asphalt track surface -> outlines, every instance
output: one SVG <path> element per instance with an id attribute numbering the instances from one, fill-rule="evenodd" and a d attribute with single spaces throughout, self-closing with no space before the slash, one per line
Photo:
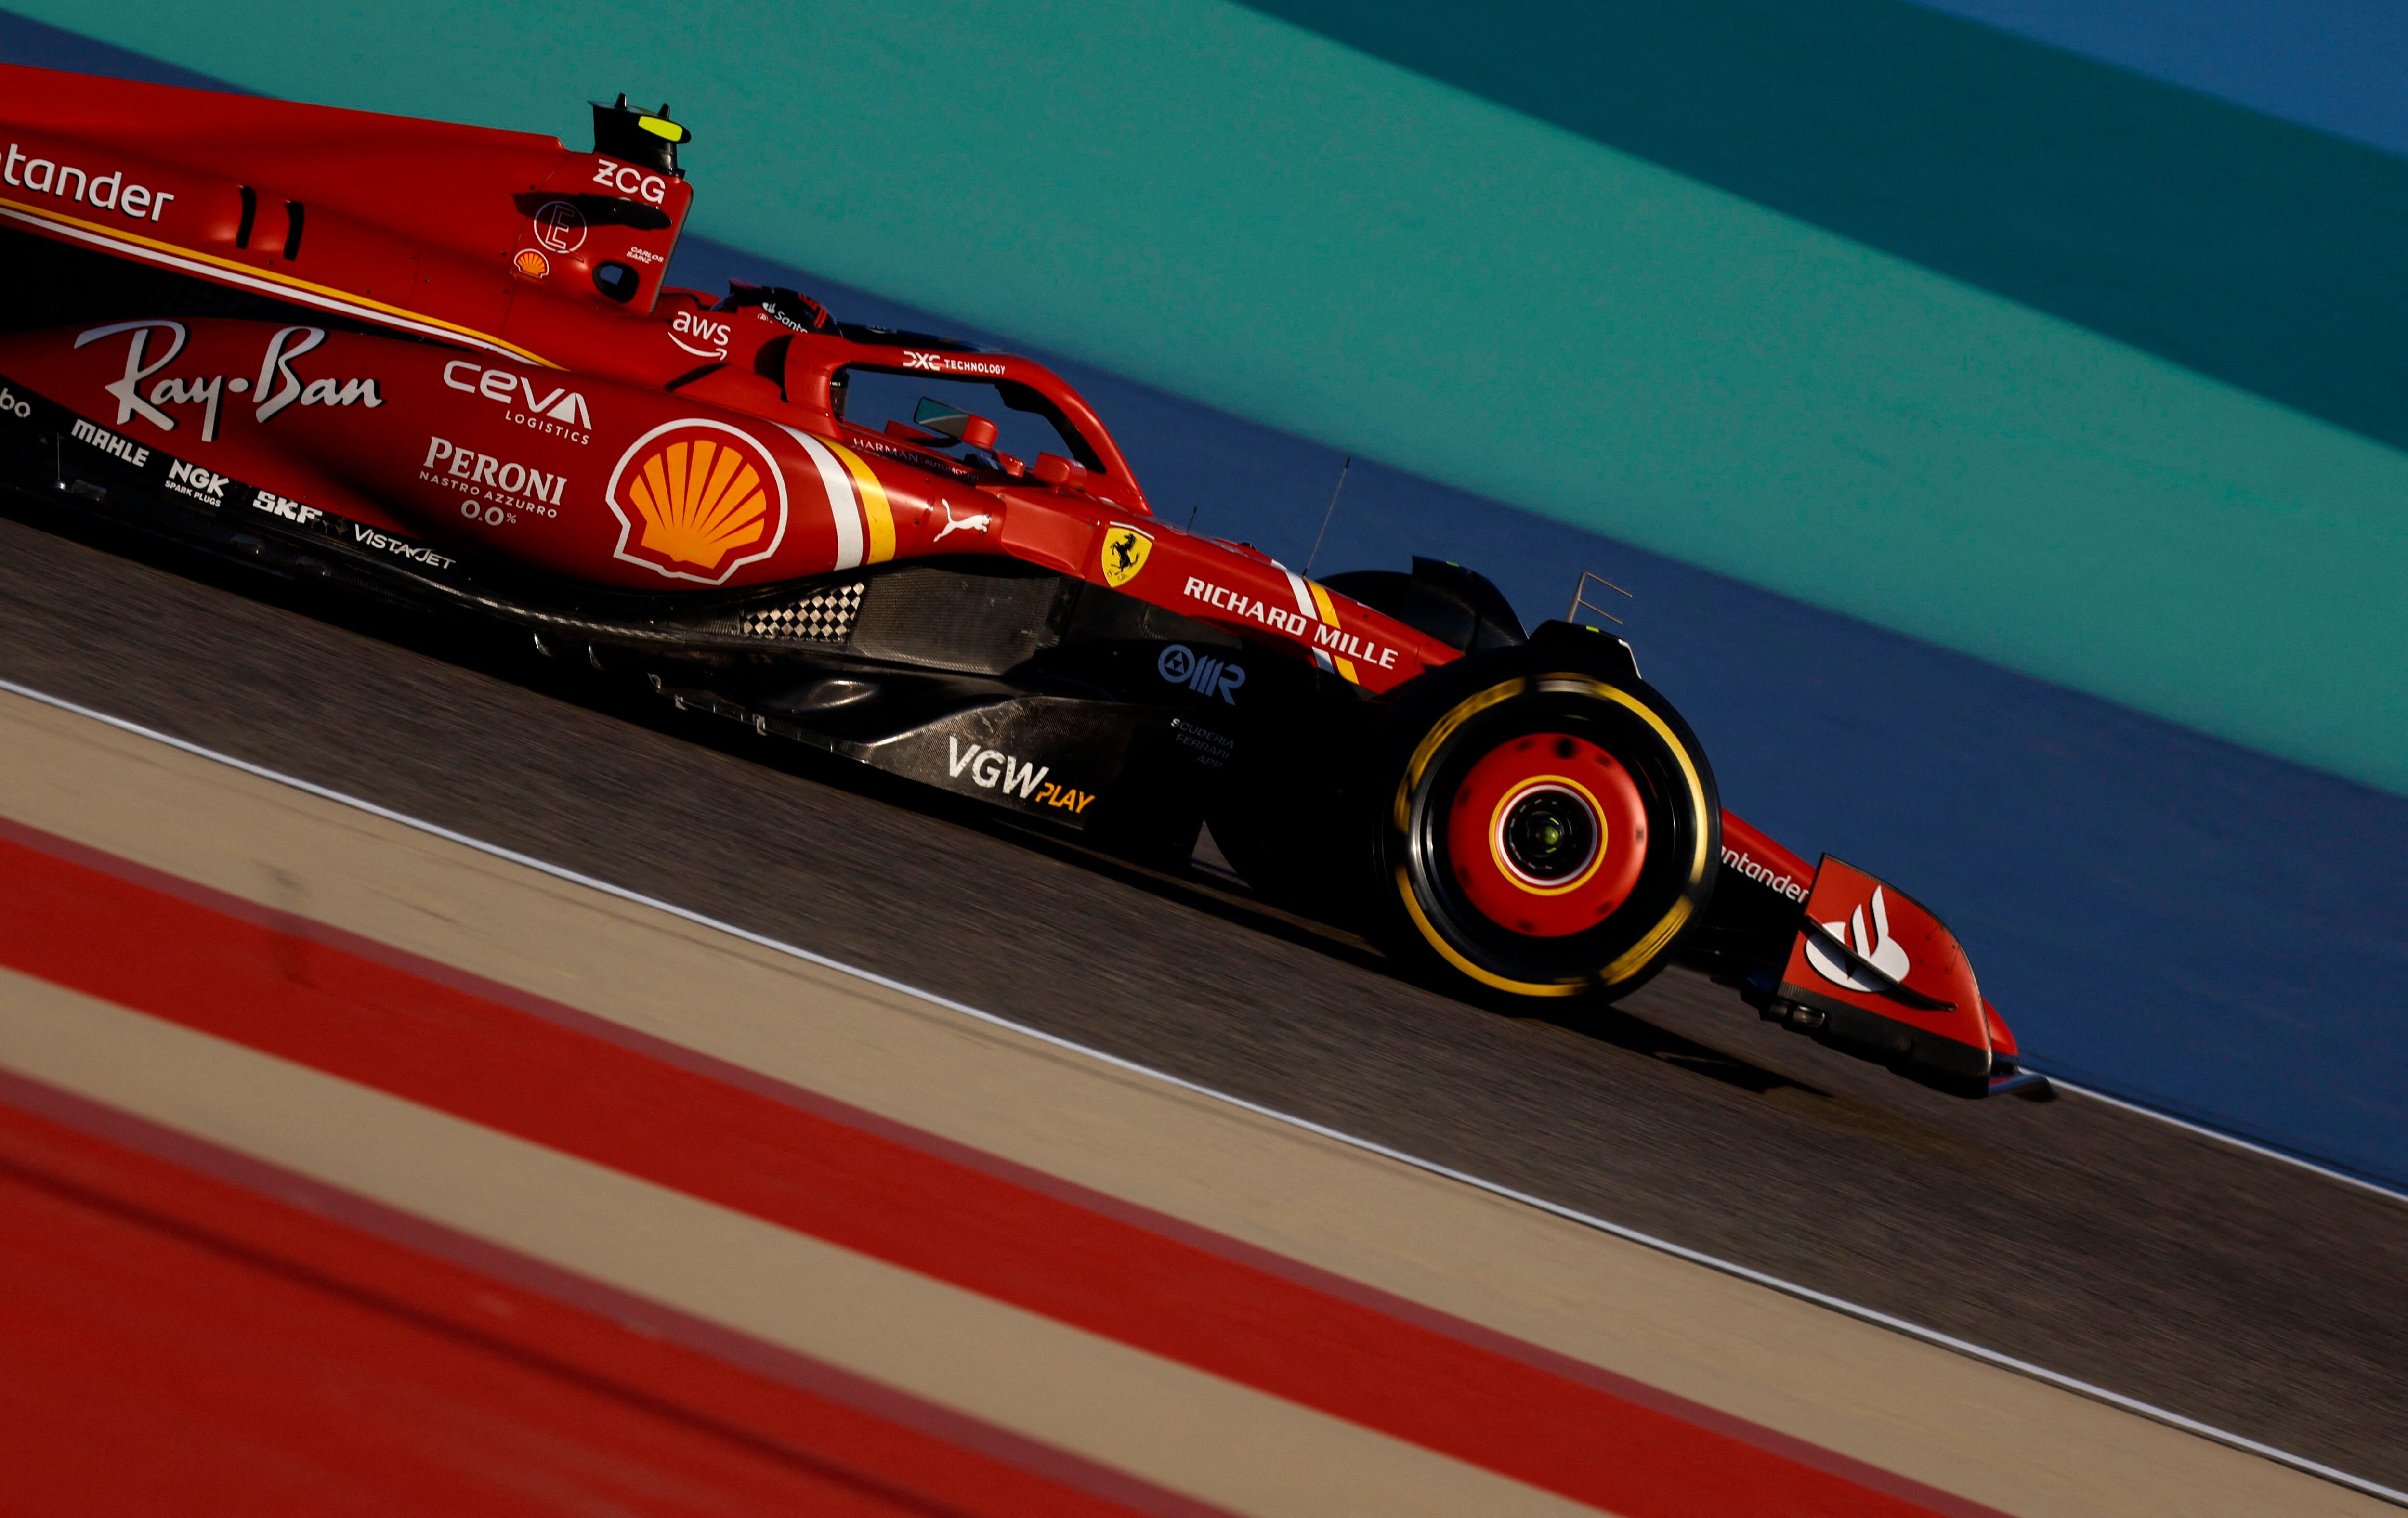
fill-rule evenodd
<path id="1" fill-rule="evenodd" d="M 1504 1018 L 1395 980 L 1359 942 L 1263 911 L 1209 871 L 1183 881 L 1140 874 L 981 815 L 586 679 L 511 648 L 492 650 L 144 550 L 12 502 L 0 524 L 0 676 L 870 969 L 1159 1068 L 1919 1323 L 2394 1487 L 2408 1486 L 2407 1206 L 2095 1102 L 1956 1102 L 1760 1024 L 1722 988 L 1675 971 L 1612 1012 L 1570 1024 Z"/>

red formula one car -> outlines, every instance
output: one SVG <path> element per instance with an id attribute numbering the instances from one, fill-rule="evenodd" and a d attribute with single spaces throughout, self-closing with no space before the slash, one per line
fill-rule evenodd
<path id="1" fill-rule="evenodd" d="M 1835 858 L 1811 866 L 1722 809 L 1706 755 L 1618 638 L 1563 622 L 1527 631 L 1486 579 L 1449 563 L 1308 580 L 1246 545 L 1196 537 L 1159 522 L 1107 429 L 1071 386 L 1031 360 L 919 334 L 841 323 L 806 294 L 738 284 L 722 295 L 666 286 L 663 278 L 693 193 L 677 163 L 686 128 L 624 103 L 595 107 L 595 151 L 546 137 L 8 67 L 0 193 L 14 301 L 0 346 L 0 466 L 9 486 L 288 574 L 422 608 L 455 609 L 756 729 L 1061 826 L 1125 856 L 1183 866 L 1203 826 L 1262 896 L 1358 925 L 1401 961 L 1475 995 L 1517 1000 L 1620 995 L 1680 955 L 1739 982 L 1765 1016 L 1966 1096 L 2030 1082 L 1955 939 L 1911 897 Z"/>

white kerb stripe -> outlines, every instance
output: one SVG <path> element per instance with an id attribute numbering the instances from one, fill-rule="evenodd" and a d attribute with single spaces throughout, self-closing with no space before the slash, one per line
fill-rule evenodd
<path id="1" fill-rule="evenodd" d="M 859 566 L 863 558 L 865 523 L 845 467 L 824 443 L 805 433 L 788 425 L 784 429 L 807 451 L 816 465 L 825 493 L 837 540 L 837 557 L 833 567 L 839 570 Z"/>
<path id="2" fill-rule="evenodd" d="M 717 1203 L 208 1034 L 0 968 L 0 1064 L 20 1075 L 466 1235 L 1109 1466 L 1228 1511 L 1287 1518 L 1339 1512 L 1574 1518 L 1594 1511 L 1447 1455 L 1161 1355 Z"/>
<path id="3" fill-rule="evenodd" d="M 1632 1243 L 1839 1312 L 2408 1509 L 2407 1493 L 2014 1356 L 1728 1259 L 1182 1077 L 810 950 L 380 805 L 0 678 L 0 690 L 501 860 L 713 931 L 800 962 L 816 965 L 1083 1058 L 1397 1162 Z"/>

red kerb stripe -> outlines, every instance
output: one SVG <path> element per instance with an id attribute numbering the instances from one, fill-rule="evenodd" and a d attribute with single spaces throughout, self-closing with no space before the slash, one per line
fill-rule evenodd
<path id="1" fill-rule="evenodd" d="M 0 1419 L 11 1453 L 0 1482 L 11 1511 L 314 1513 L 369 1506 L 441 1513 L 800 1511 L 844 1514 L 1211 1518 L 1212 1511 L 793 1355 L 758 1375 L 695 1348 L 676 1314 L 548 1276 L 546 1268 L 66 1095 L 0 1073 Z"/>
<path id="2" fill-rule="evenodd" d="M 1990 1510 L 1604 1373 L 1559 1374 L 1547 1353 L 1498 1353 L 1494 1334 L 1448 1332 L 1438 1313 L 1398 1314 L 1308 1282 L 1309 1269 L 1264 1269 L 1242 1245 L 1216 1250 L 961 1161 L 942 1145 L 838 1120 L 824 1104 L 785 1099 L 570 1025 L 583 1014 L 529 1012 L 525 996 L 461 975 L 414 973 L 345 935 L 183 884 L 169 890 L 150 872 L 13 827 L 0 827 L 0 960 L 64 985 L 394 1094 L 902 1266 L 1633 1518 L 1728 1512 L 1821 1514 L 1989 1513 Z"/>

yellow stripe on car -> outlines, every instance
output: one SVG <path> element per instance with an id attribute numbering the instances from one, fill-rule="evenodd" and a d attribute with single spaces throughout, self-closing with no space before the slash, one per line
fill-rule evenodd
<path id="1" fill-rule="evenodd" d="M 1333 628 L 1340 627 L 1340 623 L 1329 594 L 1317 582 L 1306 581 L 1315 609 L 1321 622 Z M 1331 655 L 1331 663 L 1337 672 L 1350 683 L 1361 684 L 1354 664 L 1346 657 Z"/>
<path id="2" fill-rule="evenodd" d="M 255 266 L 0 197 L 0 217 L 50 227 L 82 242 L 107 245 L 150 262 L 182 265 L 191 272 L 263 290 L 285 292 L 308 303 L 419 328 L 430 336 L 448 336 L 551 369 L 562 365 L 494 335 L 421 312 Z"/>
<path id="3" fill-rule="evenodd" d="M 864 563 L 878 563 L 893 559 L 896 549 L 896 530 L 891 505 L 882 486 L 863 458 L 838 442 L 829 444 L 846 466 L 855 484 L 867 530 L 867 547 Z"/>

